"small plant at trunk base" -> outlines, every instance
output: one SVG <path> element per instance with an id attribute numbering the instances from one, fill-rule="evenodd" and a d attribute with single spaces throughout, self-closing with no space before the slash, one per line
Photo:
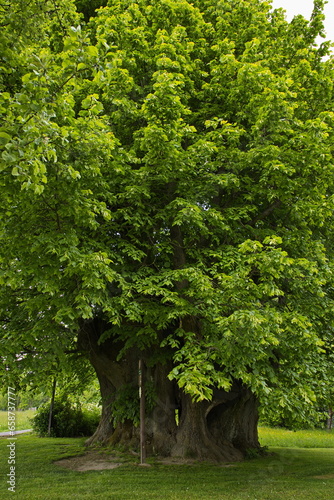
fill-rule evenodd
<path id="1" fill-rule="evenodd" d="M 96 412 L 86 410 L 82 410 L 79 406 L 75 407 L 65 398 L 60 398 L 55 400 L 52 414 L 51 437 L 69 437 L 88 436 L 94 432 L 99 422 L 99 414 Z M 50 402 L 40 407 L 33 419 L 31 420 L 34 431 L 41 437 L 48 435 L 48 429 L 50 409 Z"/>

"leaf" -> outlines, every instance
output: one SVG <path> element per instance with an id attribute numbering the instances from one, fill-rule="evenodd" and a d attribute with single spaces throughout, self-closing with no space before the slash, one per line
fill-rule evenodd
<path id="1" fill-rule="evenodd" d="M 19 176 L 21 173 L 21 171 L 19 167 L 13 167 L 12 171 L 12 175 L 15 176 Z"/>
<path id="2" fill-rule="evenodd" d="M 12 138 L 8 133 L 1 131 L 0 132 L 0 145 L 6 145 Z"/>
<path id="3" fill-rule="evenodd" d="M 85 52 L 90 56 L 93 57 L 97 57 L 98 55 L 98 50 L 96 46 L 94 46 L 90 45 L 85 48 Z"/>

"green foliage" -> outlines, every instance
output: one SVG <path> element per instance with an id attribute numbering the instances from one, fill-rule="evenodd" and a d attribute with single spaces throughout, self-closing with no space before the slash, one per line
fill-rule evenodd
<path id="1" fill-rule="evenodd" d="M 297 394 L 293 397 L 281 393 L 280 398 L 275 391 L 273 395 L 266 398 L 265 403 L 260 409 L 260 418 L 261 424 L 272 427 L 279 427 L 293 430 L 319 428 L 325 429 L 327 426 L 328 412 L 332 402 L 327 400 L 328 408 L 319 406 L 322 402 L 320 397 L 315 401 L 310 401 L 307 405 L 307 401 L 303 401 L 301 396 Z"/>
<path id="2" fill-rule="evenodd" d="M 138 388 L 127 386 L 122 389 L 115 400 L 112 404 L 112 412 L 113 424 L 115 425 L 118 423 L 123 423 L 127 420 L 131 420 L 134 424 L 134 425 L 138 426 L 139 422 L 139 407 Z"/>
<path id="3" fill-rule="evenodd" d="M 260 417 L 261 424 L 272 427 L 278 427 L 293 430 L 306 429 L 320 427 L 325 427 L 324 418 L 324 412 L 317 411 L 317 410 L 312 404 L 307 407 L 301 407 L 301 414 L 297 413 L 295 408 L 285 407 L 277 407 L 273 406 L 269 408 L 267 404 L 265 408 L 261 410 Z"/>
<path id="4" fill-rule="evenodd" d="M 19 393 L 17 400 L 17 404 L 19 409 L 22 410 L 27 410 L 30 408 L 36 408 L 40 406 L 48 400 L 48 398 L 44 393 L 24 392 L 20 394 Z"/>
<path id="5" fill-rule="evenodd" d="M 306 407 L 328 399 L 334 376 L 331 370 L 333 309 L 333 216 L 334 202 L 333 149 L 334 128 L 333 101 L 333 61 L 327 41 L 318 48 L 314 42 L 323 29 L 322 1 L 317 1 L 310 22 L 299 15 L 289 24 L 280 9 L 272 11 L 270 3 L 252 0 L 131 2 L 115 0 L 92 14 L 97 3 L 67 1 L 50 3 L 14 2 L 15 9 L 1 7 L 5 51 L 0 103 L 3 114 L 0 131 L 1 164 L 0 253 L 1 357 L 6 368 L 2 375 L 4 382 L 37 373 L 49 377 L 67 364 L 67 352 L 76 350 L 78 331 L 86 321 L 97 317 L 109 325 L 105 336 L 119 342 L 122 354 L 130 347 L 155 351 L 166 347 L 173 367 L 170 376 L 197 400 L 211 398 L 213 387 L 228 389 L 234 379 L 240 380 L 264 401 L 275 399 L 289 412 L 299 413 L 301 419 L 310 418 Z M 135 412 L 126 396 L 116 404 L 115 413 L 121 419 Z M 13 16 L 18 10 L 22 20 L 30 9 L 34 17 L 27 16 L 27 31 L 22 30 Z M 89 22 L 80 26 L 75 4 L 85 15 Z"/>
<path id="6" fill-rule="evenodd" d="M 48 396 L 46 396 L 44 392 L 36 391 L 27 391 L 21 392 L 16 394 L 16 409 L 22 411 L 27 410 L 30 408 L 38 407 L 44 403 L 48 400 Z M 6 411 L 8 407 L 8 396 L 6 391 L 6 395 L 0 395 L 0 411 Z"/>
<path id="7" fill-rule="evenodd" d="M 82 410 L 79 406 L 73 406 L 67 398 L 64 397 L 60 398 L 55 398 L 52 415 L 51 437 L 66 437 L 89 436 L 94 432 L 98 424 L 100 416 L 99 412 L 95 411 Z M 39 408 L 35 416 L 31 420 L 34 431 L 40 436 L 48 436 L 48 429 L 50 409 L 50 401 Z"/>
<path id="8" fill-rule="evenodd" d="M 123 423 L 127 420 L 130 420 L 136 428 L 140 422 L 140 408 L 138 388 L 130 385 L 127 385 L 118 391 L 117 395 L 111 406 L 112 412 L 113 425 L 115 426 L 119 423 Z M 148 414 L 154 408 L 156 396 L 153 385 L 149 382 L 146 382 L 144 390 L 145 392 L 145 409 Z"/>

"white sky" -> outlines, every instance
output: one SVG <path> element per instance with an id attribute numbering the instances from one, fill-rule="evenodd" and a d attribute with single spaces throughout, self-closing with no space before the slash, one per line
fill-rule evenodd
<path id="1" fill-rule="evenodd" d="M 289 21 L 295 16 L 293 15 L 301 14 L 309 20 L 313 9 L 313 0 L 272 0 L 272 4 L 274 8 L 282 7 L 286 12 L 287 20 Z M 326 39 L 330 40 L 334 42 L 334 0 L 328 0 L 328 2 L 325 6 L 325 10 L 324 12 L 326 17 L 325 24 L 326 35 Z M 320 42 L 323 41 L 320 37 Z"/>

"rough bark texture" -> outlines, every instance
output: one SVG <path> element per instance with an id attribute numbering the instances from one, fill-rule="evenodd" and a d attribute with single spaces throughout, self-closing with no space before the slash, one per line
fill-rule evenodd
<path id="1" fill-rule="evenodd" d="M 160 364 L 147 372 L 147 379 L 152 378 L 156 396 L 154 408 L 149 413 L 146 419 L 147 452 L 157 454 L 164 456 L 169 456 L 172 448 L 175 443 L 177 430 L 176 417 L 178 391 L 174 383 L 170 381 L 167 377 L 171 367 L 166 364 L 162 365 Z"/>
<path id="2" fill-rule="evenodd" d="M 250 449 L 259 448 L 258 434 L 257 430 L 258 418 L 258 404 L 256 399 L 250 390 L 236 383 L 229 393 L 220 392 L 220 397 L 212 409 L 208 414 L 207 418 L 209 430 L 215 441 L 219 446 L 223 446 L 226 441 L 232 444 L 238 450 L 244 454 Z"/>
<path id="3" fill-rule="evenodd" d="M 229 461 L 235 461 L 243 459 L 242 453 L 238 450 L 229 442 L 222 437 L 218 443 L 215 442 L 214 438 L 209 429 L 207 417 L 210 405 L 210 402 L 205 401 L 197 403 L 193 403 L 189 395 L 184 394 L 182 397 L 181 416 L 180 424 L 177 435 L 177 440 L 176 444 L 171 451 L 172 456 L 177 456 L 187 458 L 195 458 L 200 460 Z"/>
<path id="4" fill-rule="evenodd" d="M 86 352 L 96 372 L 99 381 L 102 398 L 102 414 L 100 423 L 94 435 L 87 442 L 88 446 L 97 442 L 105 444 L 122 444 L 130 446 L 136 446 L 139 439 L 139 429 L 133 426 L 132 422 L 127 420 L 118 424 L 114 427 L 112 423 L 112 413 L 111 406 L 124 387 L 132 387 L 134 394 L 138 394 L 138 361 L 140 357 L 145 357 L 145 353 L 141 352 L 136 349 L 127 350 L 126 356 L 120 361 L 116 361 L 122 345 L 110 339 L 100 344 L 98 342 L 100 336 L 107 327 L 103 322 L 96 320 L 83 324 L 79 336 L 79 347 Z M 176 428 L 175 413 L 176 404 L 175 399 L 175 384 L 168 380 L 167 376 L 171 368 L 163 364 L 158 364 L 155 366 L 147 369 L 145 374 L 146 384 L 150 383 L 156 396 L 155 405 L 147 414 L 146 420 L 147 448 L 149 452 L 168 455 L 172 445 L 175 441 Z"/>
<path id="5" fill-rule="evenodd" d="M 150 382 L 156 396 L 153 408 L 149 408 L 146 417 L 146 448 L 148 454 L 186 458 L 195 458 L 201 460 L 212 460 L 221 462 L 242 460 L 249 449 L 259 448 L 257 429 L 257 401 L 253 394 L 236 381 L 230 391 L 214 391 L 212 400 L 195 403 L 191 400 L 190 396 L 180 392 L 176 385 L 167 378 L 172 366 L 166 363 L 147 368 L 145 375 L 146 383 Z M 131 448 L 139 448 L 139 430 L 129 419 L 113 427 L 111 405 L 124 386 L 132 386 L 136 390 L 138 382 L 138 360 L 142 353 L 134 349 L 129 351 L 123 361 L 116 361 L 120 346 L 110 339 L 99 345 L 98 339 L 105 327 L 102 323 L 95 321 L 84 325 L 79 337 L 79 345 L 86 351 L 99 379 L 103 404 L 101 420 L 96 432 L 86 443 L 90 445 L 97 442 L 110 445 L 121 444 Z M 178 426 L 176 414 L 179 418 Z"/>
<path id="6" fill-rule="evenodd" d="M 116 360 L 122 346 L 118 343 L 108 339 L 99 345 L 99 339 L 102 333 L 107 329 L 107 325 L 103 321 L 95 320 L 83 324 L 80 331 L 78 340 L 79 348 L 87 353 L 88 357 L 96 372 L 99 382 L 102 399 L 102 413 L 100 423 L 94 435 L 85 444 L 90 445 L 98 442 L 104 444 L 110 443 L 115 444 L 124 440 L 128 442 L 132 441 L 133 427 L 128 421 L 113 427 L 112 410 L 111 406 L 115 400 L 119 391 L 123 388 L 132 384 L 136 385 L 136 377 L 138 372 L 135 367 L 138 359 L 135 352 L 128 352 L 126 357 L 120 362 Z"/>
<path id="7" fill-rule="evenodd" d="M 97 443 L 105 443 L 113 433 L 115 429 L 114 428 L 112 422 L 112 416 L 111 405 L 114 399 L 115 395 L 115 389 L 106 376 L 101 373 L 97 373 L 99 381 L 101 395 L 102 401 L 102 409 L 100 421 L 98 426 L 93 436 L 92 436 L 87 440 L 86 445 L 91 445 Z"/>

